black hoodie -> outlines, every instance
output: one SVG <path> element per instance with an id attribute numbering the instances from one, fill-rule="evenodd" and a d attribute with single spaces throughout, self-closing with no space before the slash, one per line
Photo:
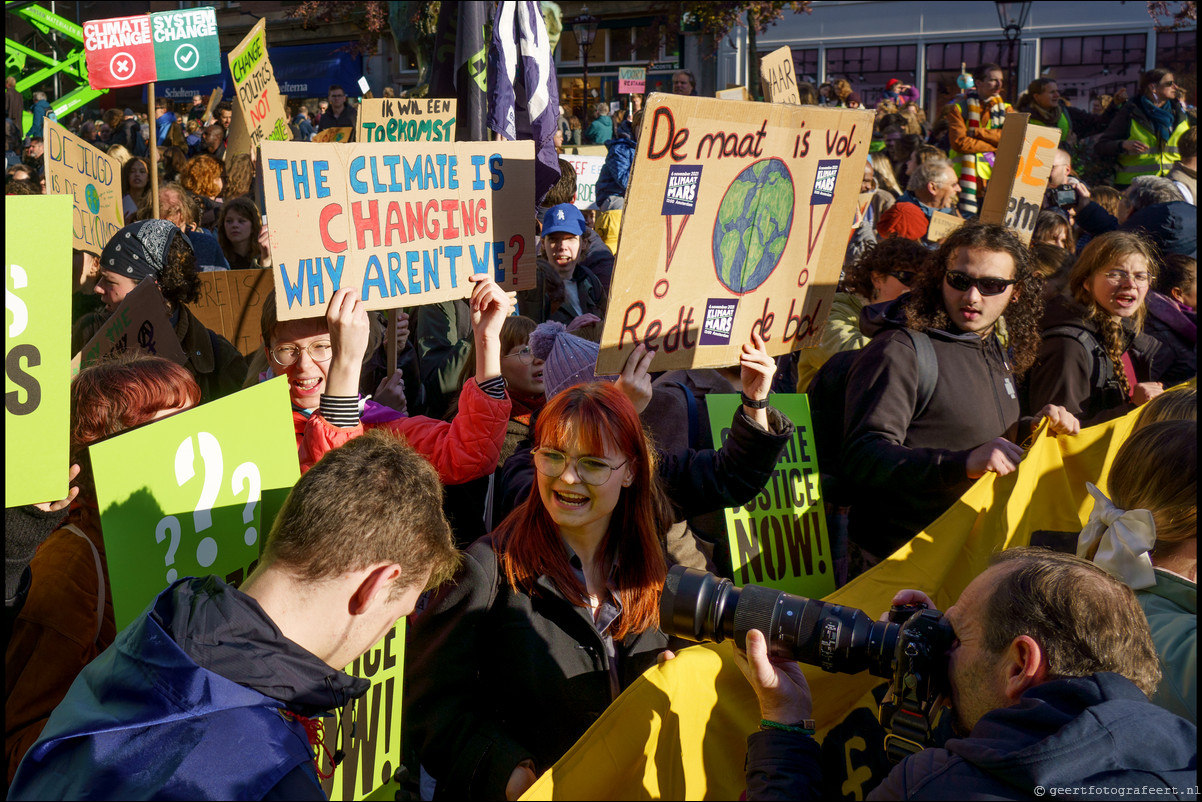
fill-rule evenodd
<path id="1" fill-rule="evenodd" d="M 994 333 L 985 338 L 959 331 L 927 330 L 938 364 L 939 378 L 928 406 L 917 414 L 918 373 L 916 352 L 904 329 L 903 296 L 891 304 L 867 306 L 861 314 L 861 331 L 874 336 L 848 372 L 845 433 L 842 463 L 845 478 L 856 491 L 849 522 L 851 540 L 878 557 L 887 556 L 936 519 L 974 483 L 967 475 L 968 453 L 997 436 L 1015 440 L 1019 432 L 1020 410 L 1016 387 L 1006 356 Z"/>

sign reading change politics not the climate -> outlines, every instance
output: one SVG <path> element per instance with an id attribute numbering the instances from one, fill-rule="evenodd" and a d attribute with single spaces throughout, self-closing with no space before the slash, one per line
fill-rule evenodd
<path id="1" fill-rule="evenodd" d="M 764 338 L 769 355 L 778 355 L 803 346 L 822 329 L 838 281 L 870 141 L 872 112 L 777 104 L 745 103 L 656 93 L 645 107 L 604 328 L 598 374 L 618 374 L 631 350 L 642 342 L 656 351 L 652 370 L 737 365 L 741 346 L 755 330 Z"/>
<path id="2" fill-rule="evenodd" d="M 469 296 L 472 289 L 469 275 L 487 272 L 506 290 L 526 289 L 536 282 L 533 240 L 533 142 L 504 142 L 327 144 L 263 142 L 266 212 L 270 218 L 278 319 L 285 320 L 323 315 L 333 293 L 341 287 L 355 287 L 368 310 L 427 304 Z"/>
<path id="3" fill-rule="evenodd" d="M 111 236 L 122 227 L 121 200 L 122 194 L 120 167 L 116 160 L 71 133 L 57 122 L 47 119 L 44 124 L 44 163 L 48 195 L 69 195 L 73 198 L 72 233 L 72 247 L 99 255 Z"/>
<path id="4" fill-rule="evenodd" d="M 265 20 L 260 19 L 237 47 L 229 53 L 230 70 L 236 89 L 244 126 L 250 137 L 251 148 L 257 147 L 264 139 L 282 141 L 292 140 L 287 114 L 268 55 L 265 30 Z"/>
<path id="5" fill-rule="evenodd" d="M 83 27 L 89 83 L 95 89 L 124 87 L 164 80 L 174 80 L 206 76 L 220 72 L 220 52 L 215 11 L 210 7 L 157 12 L 152 14 L 87 21 Z"/>

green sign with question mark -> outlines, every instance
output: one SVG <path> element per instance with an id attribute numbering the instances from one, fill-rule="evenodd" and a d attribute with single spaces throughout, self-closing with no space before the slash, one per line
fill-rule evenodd
<path id="1" fill-rule="evenodd" d="M 274 379 L 91 446 L 90 451 L 104 537 L 117 629 L 127 626 L 166 587 L 180 577 L 212 575 L 238 582 L 258 557 L 274 513 L 300 476 L 296 442 L 286 380 Z"/>

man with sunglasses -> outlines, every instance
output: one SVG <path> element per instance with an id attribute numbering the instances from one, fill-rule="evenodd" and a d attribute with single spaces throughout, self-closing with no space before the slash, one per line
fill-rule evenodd
<path id="1" fill-rule="evenodd" d="M 1003 475 L 1014 471 L 1024 452 L 1017 444 L 1029 434 L 1031 421 L 1020 422 L 1018 378 L 1033 362 L 1039 345 L 1040 283 L 1029 262 L 1028 250 L 1011 230 L 991 224 L 969 223 L 949 235 L 907 293 L 873 316 L 878 330 L 848 371 L 842 470 L 853 496 L 848 533 L 870 562 L 887 556 L 938 517 L 987 471 Z M 1055 433 L 1076 433 L 1080 424 L 1062 408 L 1049 405 L 1037 417 L 1048 417 Z M 923 380 L 923 362 L 933 358 L 937 378 L 932 391 Z M 994 328 L 1005 312 L 1009 347 L 1002 347 Z M 926 336 L 910 337 L 905 328 Z"/>

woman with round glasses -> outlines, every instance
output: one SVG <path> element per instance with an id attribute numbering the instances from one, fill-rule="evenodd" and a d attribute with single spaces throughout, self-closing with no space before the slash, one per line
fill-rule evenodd
<path id="1" fill-rule="evenodd" d="M 423 766 L 438 780 L 437 795 L 446 798 L 516 798 L 578 740 L 615 698 L 674 644 L 658 628 L 658 602 L 666 572 L 663 537 L 682 506 L 720 499 L 729 487 L 759 472 L 758 460 L 775 445 L 772 464 L 793 428 L 766 405 L 775 365 L 759 345 L 742 347 L 744 400 L 721 451 L 686 452 L 657 458 L 632 403 L 616 385 L 603 382 L 580 383 L 558 393 L 544 405 L 533 430 L 535 482 L 526 498 L 493 533 L 471 545 L 456 580 L 436 596 L 414 626 L 405 686 L 407 715 Z"/>
<path id="2" fill-rule="evenodd" d="M 1150 243 L 1136 233 L 1116 231 L 1098 236 L 1085 247 L 1070 273 L 1068 293 L 1049 301 L 1042 323 L 1042 340 L 1035 366 L 1030 371 L 1028 388 L 1030 408 L 1036 409 L 1045 404 L 1059 404 L 1078 417 L 1085 426 L 1118 417 L 1163 392 L 1153 365 L 1159 342 L 1141 332 L 1146 312 L 1145 301 L 1150 285 L 1156 278 L 1157 259 Z"/>
<path id="3" fill-rule="evenodd" d="M 834 297 L 829 315 L 818 344 L 799 353 L 797 392 L 806 392 L 819 369 L 836 353 L 861 349 L 871 338 L 860 329 L 861 314 L 866 306 L 893 301 L 906 292 L 929 254 L 928 250 L 915 241 L 898 237 L 891 237 L 873 245 L 862 254 L 845 274 L 840 290 Z"/>

